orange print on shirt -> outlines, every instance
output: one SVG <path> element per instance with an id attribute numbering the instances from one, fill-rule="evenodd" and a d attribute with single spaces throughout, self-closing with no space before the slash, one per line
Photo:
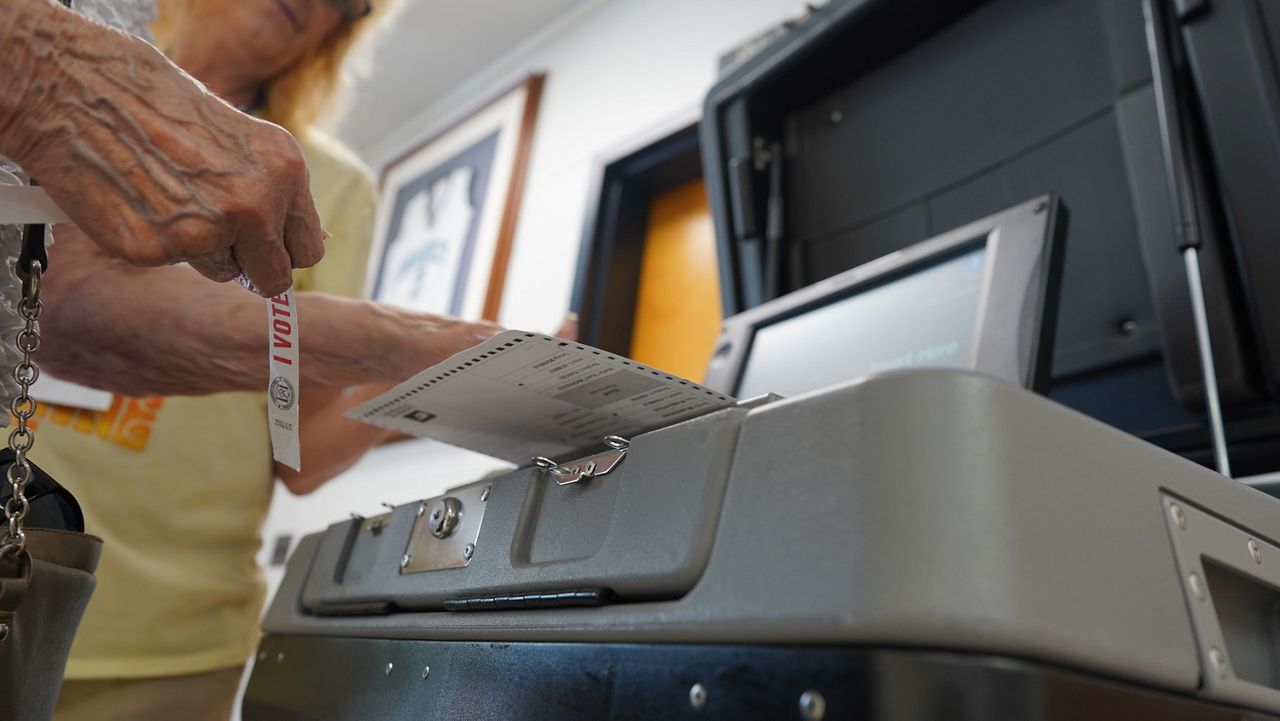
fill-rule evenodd
<path id="1" fill-rule="evenodd" d="M 40 403 L 30 425 L 36 429 L 45 423 L 69 428 L 85 435 L 94 436 L 111 443 L 135 451 L 142 451 L 148 443 L 153 425 L 164 402 L 164 397 L 133 398 L 116 395 L 110 408 L 104 411 L 97 411 Z"/>

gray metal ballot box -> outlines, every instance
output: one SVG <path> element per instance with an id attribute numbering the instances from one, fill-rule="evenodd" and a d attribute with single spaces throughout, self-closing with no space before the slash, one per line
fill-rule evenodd
<path id="1" fill-rule="evenodd" d="M 1280 501 L 1012 385 L 965 371 L 909 370 L 877 375 L 796 398 L 745 403 L 630 439 L 629 447 L 610 449 L 611 473 L 560 486 L 546 468 L 523 468 L 378 517 L 346 521 L 301 541 L 270 610 L 243 708 L 246 721 L 485 719 L 1183 719 L 1272 719 L 1280 711 Z"/>

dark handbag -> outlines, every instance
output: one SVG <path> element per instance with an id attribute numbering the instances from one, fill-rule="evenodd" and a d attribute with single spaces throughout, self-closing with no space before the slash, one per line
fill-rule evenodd
<path id="1" fill-rule="evenodd" d="M 31 466 L 32 477 L 25 486 L 24 493 L 29 503 L 29 510 L 24 520 L 24 526 L 31 528 L 80 532 L 84 532 L 84 520 L 81 508 L 75 497 L 33 462 Z M 0 449 L 0 476 L 6 473 L 16 459 L 13 449 Z M 0 487 L 0 507 L 8 503 L 12 495 L 12 487 Z"/>
<path id="2" fill-rule="evenodd" d="M 0 470 L 7 481 L 2 499 L 4 527 L 0 529 L 0 719 L 7 721 L 48 721 L 52 716 L 74 636 L 95 585 L 94 574 L 103 541 L 83 533 L 83 518 L 73 497 L 26 457 L 36 438 L 28 423 L 37 406 L 28 391 L 40 374 L 31 357 L 39 345 L 40 281 L 48 261 L 44 245 L 44 225 L 26 227 L 17 268 L 24 285 L 19 311 L 26 324 L 14 339 L 23 358 L 12 372 L 21 389 L 9 408 L 17 422 L 8 437 L 8 453 L 0 455 Z M 34 528 L 43 523 L 54 528 Z"/>
<path id="3" fill-rule="evenodd" d="M 69 531 L 29 528 L 24 530 L 26 543 L 21 562 L 15 569 L 13 564 L 0 571 L 0 617 L 9 617 L 7 637 L 0 645 L 0 717 L 9 721 L 47 721 L 52 717 L 73 639 L 95 585 L 94 573 L 103 541 L 85 534 Z"/>

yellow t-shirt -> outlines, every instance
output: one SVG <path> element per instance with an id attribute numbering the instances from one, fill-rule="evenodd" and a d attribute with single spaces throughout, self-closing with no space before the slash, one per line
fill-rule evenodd
<path id="1" fill-rule="evenodd" d="M 229 393 L 200 397 L 115 398 L 110 410 L 99 413 L 61 407 L 43 407 L 38 416 L 34 461 L 75 494 L 84 509 L 87 531 L 105 539 L 95 592 L 73 646 L 66 677 L 74 679 L 139 678 L 188 674 L 238 666 L 247 660 L 256 644 L 265 583 L 255 558 L 274 483 L 264 393 Z M 375 192 L 364 166 L 336 142 L 315 133 L 302 140 L 321 223 L 331 233 L 324 260 L 314 268 L 296 271 L 294 288 L 355 296 L 362 292 L 372 232 Z M 301 341 L 305 356 L 306 316 L 300 317 Z"/>

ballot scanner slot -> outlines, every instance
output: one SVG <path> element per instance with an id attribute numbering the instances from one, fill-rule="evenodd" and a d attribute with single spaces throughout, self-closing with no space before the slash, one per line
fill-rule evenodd
<path id="1" fill-rule="evenodd" d="M 324 532 L 302 592 L 302 609 L 315 616 L 451 611 L 519 610 L 680 599 L 697 583 L 710 555 L 740 424 L 750 409 L 770 399 L 764 398 L 625 439 L 615 438 L 605 452 L 587 450 L 581 458 L 558 458 L 557 468 L 585 470 L 588 460 L 609 453 L 625 453 L 587 473 L 572 472 L 573 482 L 563 486 L 550 467 L 530 466 L 449 491 L 439 497 L 396 507 L 382 518 L 376 533 L 361 526 L 363 519 L 335 524 Z"/>
<path id="2" fill-rule="evenodd" d="M 1229 522 L 1185 500 L 1166 494 L 1161 501 L 1194 630 L 1200 659 L 1202 693 L 1211 698 L 1252 707 L 1273 707 L 1280 702 L 1280 546 L 1249 530 Z"/>

